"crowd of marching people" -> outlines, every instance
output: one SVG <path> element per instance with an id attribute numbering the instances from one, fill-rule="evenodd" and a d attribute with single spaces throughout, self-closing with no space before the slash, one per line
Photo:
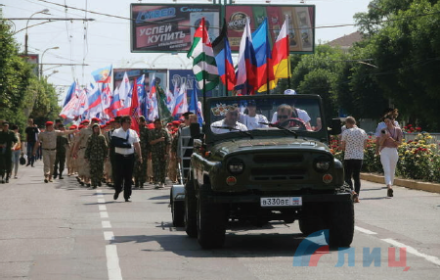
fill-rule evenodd
<path id="1" fill-rule="evenodd" d="M 56 179 L 61 180 L 66 176 L 75 176 L 79 185 L 90 189 L 94 189 L 104 184 L 115 188 L 114 199 L 118 198 L 120 192 L 124 191 L 124 197 L 126 201 L 130 201 L 131 189 L 143 188 L 147 184 L 154 184 L 157 189 L 164 188 L 166 176 L 175 184 L 179 178 L 178 165 L 181 155 L 178 135 L 187 133 L 186 127 L 192 122 L 197 122 L 197 116 L 189 112 L 184 114 L 182 121 L 174 121 L 165 125 L 158 119 L 151 123 L 147 123 L 144 117 L 140 116 L 137 120 L 138 131 L 132 130 L 132 118 L 127 116 L 119 116 L 103 124 L 100 119 L 83 120 L 79 125 L 72 125 L 65 127 L 60 120 L 46 122 L 44 128 L 40 129 L 34 124 L 32 119 L 28 119 L 28 126 L 24 131 L 26 135 L 23 140 L 27 145 L 22 145 L 22 138 L 16 125 L 9 128 L 7 121 L 2 121 L 0 135 L 0 169 L 1 183 L 8 183 L 13 174 L 16 179 L 20 159 L 27 166 L 34 167 L 35 161 L 42 159 L 44 166 L 44 182 L 49 183 Z M 27 164 L 24 156 L 25 152 L 27 156 Z"/>

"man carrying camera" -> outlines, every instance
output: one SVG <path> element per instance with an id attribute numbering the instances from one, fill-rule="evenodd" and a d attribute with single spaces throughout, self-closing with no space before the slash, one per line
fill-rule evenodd
<path id="1" fill-rule="evenodd" d="M 115 190 L 114 198 L 116 201 L 121 191 L 122 193 L 122 185 L 124 185 L 124 197 L 126 202 L 130 202 L 130 198 L 132 192 L 131 188 L 135 158 L 134 152 L 136 152 L 140 165 L 143 160 L 140 145 L 140 140 L 136 132 L 130 128 L 131 124 L 131 119 L 128 115 L 121 118 L 121 128 L 115 129 L 113 133 L 112 132 L 111 143 L 115 150 L 115 172 L 114 176 L 115 180 L 114 184 Z"/>

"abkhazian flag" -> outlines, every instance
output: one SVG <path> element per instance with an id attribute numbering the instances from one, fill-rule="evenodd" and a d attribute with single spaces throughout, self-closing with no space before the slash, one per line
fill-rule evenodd
<path id="1" fill-rule="evenodd" d="M 199 84 L 199 87 L 206 92 L 211 90 L 215 88 L 219 83 L 219 77 L 215 59 L 212 47 L 207 30 L 205 24 L 205 19 L 203 16 L 199 26 L 195 32 L 192 45 L 187 55 L 188 58 L 193 58 L 193 71 Z"/>

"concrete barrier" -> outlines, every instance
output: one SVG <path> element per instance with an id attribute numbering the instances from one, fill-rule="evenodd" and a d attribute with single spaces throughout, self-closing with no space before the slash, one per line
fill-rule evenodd
<path id="1" fill-rule="evenodd" d="M 428 182 L 424 182 L 413 180 L 407 179 L 395 178 L 394 183 L 394 185 L 405 187 L 412 189 L 416 189 L 435 193 L 440 193 L 440 184 L 437 184 Z M 376 174 L 368 173 L 361 173 L 361 179 L 377 183 L 381 183 L 384 184 L 384 177 L 380 175 Z"/>

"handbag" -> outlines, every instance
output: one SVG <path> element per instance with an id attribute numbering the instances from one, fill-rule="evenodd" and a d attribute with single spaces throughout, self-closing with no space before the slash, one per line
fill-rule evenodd
<path id="1" fill-rule="evenodd" d="M 26 164 L 26 160 L 22 154 L 19 160 L 20 164 L 21 165 L 25 165 Z"/>

